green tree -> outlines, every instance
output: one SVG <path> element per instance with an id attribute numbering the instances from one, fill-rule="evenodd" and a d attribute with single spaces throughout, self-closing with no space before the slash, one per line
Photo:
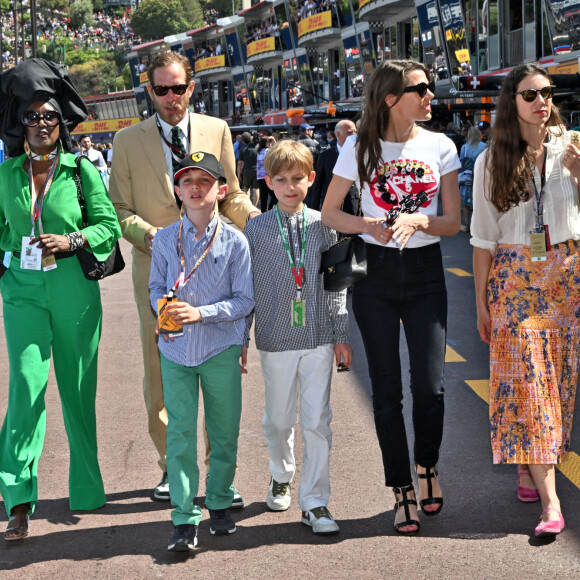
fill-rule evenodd
<path id="1" fill-rule="evenodd" d="M 0 0 L 0 11 L 3 13 L 7 12 L 12 9 L 13 4 L 12 0 Z"/>
<path id="2" fill-rule="evenodd" d="M 132 14 L 131 25 L 136 35 L 140 35 L 144 41 L 155 40 L 161 39 L 169 35 L 176 34 L 187 31 L 190 27 L 189 23 L 185 17 L 183 7 L 178 0 L 144 0 Z"/>
<path id="3" fill-rule="evenodd" d="M 184 16 L 188 23 L 188 27 L 189 29 L 202 27 L 204 24 L 204 20 L 202 8 L 200 4 L 199 0 L 179 0 L 182 6 Z"/>
<path id="4" fill-rule="evenodd" d="M 107 93 L 117 88 L 117 70 L 113 60 L 97 59 L 81 64 L 74 65 L 69 67 L 69 72 L 71 79 L 79 92 L 82 96 L 86 96 Z"/>
<path id="5" fill-rule="evenodd" d="M 56 12 L 66 12 L 69 6 L 69 0 L 39 0 L 39 5 L 42 11 L 50 11 L 53 15 Z"/>
<path id="6" fill-rule="evenodd" d="M 128 62 L 124 66 L 123 70 L 122 75 L 124 87 L 131 88 L 132 86 L 132 79 L 131 75 L 130 66 Z"/>
<path id="7" fill-rule="evenodd" d="M 71 5 L 68 13 L 71 20 L 71 24 L 73 28 L 81 28 L 85 23 L 88 27 L 94 24 L 92 0 L 77 0 Z"/>

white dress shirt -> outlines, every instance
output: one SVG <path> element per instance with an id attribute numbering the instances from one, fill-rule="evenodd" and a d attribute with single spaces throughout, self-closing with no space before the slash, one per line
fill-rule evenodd
<path id="1" fill-rule="evenodd" d="M 181 129 L 184 149 L 189 154 L 189 113 L 187 113 L 184 118 L 176 125 Z M 163 139 L 161 139 L 167 167 L 168 168 L 168 172 L 171 177 L 173 183 L 173 166 L 171 148 L 167 145 Z M 172 143 L 172 132 L 173 126 L 163 121 L 159 115 L 157 116 L 165 137 L 169 143 Z"/>
<path id="2" fill-rule="evenodd" d="M 490 185 L 489 172 L 484 166 L 490 152 L 489 148 L 478 157 L 475 166 L 473 193 L 473 215 L 471 223 L 471 245 L 488 250 L 493 254 L 498 244 L 517 244 L 530 245 L 530 231 L 535 227 L 534 195 L 526 202 L 522 202 L 502 214 L 488 199 Z M 565 131 L 562 136 L 551 135 L 551 139 L 546 145 L 547 154 L 546 163 L 546 178 L 543 211 L 544 223 L 549 226 L 550 241 L 553 245 L 570 239 L 580 240 L 579 190 L 575 179 L 563 165 L 564 148 L 570 143 L 570 133 Z M 541 175 L 536 165 L 533 165 L 533 173 L 537 191 L 541 189 Z"/>

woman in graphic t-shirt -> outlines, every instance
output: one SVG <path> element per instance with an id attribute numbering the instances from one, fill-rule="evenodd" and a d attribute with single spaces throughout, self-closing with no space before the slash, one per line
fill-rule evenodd
<path id="1" fill-rule="evenodd" d="M 460 164 L 454 143 L 442 134 L 428 132 L 415 124 L 430 119 L 434 86 L 427 68 L 415 61 L 384 61 L 373 73 L 366 90 L 365 109 L 357 136 L 350 137 L 342 148 L 322 210 L 323 224 L 345 233 L 361 233 L 367 248 L 368 276 L 354 287 L 353 308 L 364 342 L 372 386 L 375 423 L 383 458 L 386 486 L 393 486 L 396 499 L 395 529 L 401 534 L 415 534 L 420 528 L 402 409 L 402 385 L 399 349 L 400 320 L 403 324 L 409 353 L 415 439 L 414 460 L 419 481 L 419 502 L 425 515 L 431 516 L 440 512 L 443 500 L 436 470 L 442 436 L 444 407 L 442 381 L 446 343 L 447 299 L 439 238 L 457 234 L 460 224 L 460 199 L 457 174 Z M 349 215 L 341 211 L 341 204 L 354 180 L 360 186 L 363 217 Z M 438 196 L 442 199 L 443 215 L 437 216 Z"/>

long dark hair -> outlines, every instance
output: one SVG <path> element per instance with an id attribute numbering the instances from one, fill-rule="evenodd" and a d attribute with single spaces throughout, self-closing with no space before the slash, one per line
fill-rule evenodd
<path id="1" fill-rule="evenodd" d="M 504 212 L 531 198 L 530 182 L 532 178 L 531 168 L 534 163 L 534 156 L 527 143 L 522 137 L 517 110 L 515 93 L 519 84 L 529 75 L 541 75 L 550 80 L 548 73 L 541 66 L 531 63 L 525 63 L 515 67 L 506 77 L 502 87 L 497 107 L 497 112 L 491 136 L 486 164 L 491 179 L 490 200 L 499 212 Z M 554 127 L 551 133 L 561 136 L 563 121 L 556 106 L 552 102 L 550 116 L 546 123 L 547 127 Z"/>
<path id="2" fill-rule="evenodd" d="M 381 141 L 384 137 L 388 127 L 390 115 L 390 110 L 385 101 L 386 96 L 390 94 L 396 95 L 400 99 L 407 83 L 406 75 L 411 72 L 417 70 L 423 71 L 430 82 L 431 78 L 429 71 L 422 63 L 411 60 L 385 60 L 374 71 L 365 89 L 365 95 L 364 110 L 358 131 L 357 140 L 358 147 L 357 160 L 359 178 L 362 186 L 365 182 L 370 183 L 372 173 L 376 168 L 381 158 Z"/>

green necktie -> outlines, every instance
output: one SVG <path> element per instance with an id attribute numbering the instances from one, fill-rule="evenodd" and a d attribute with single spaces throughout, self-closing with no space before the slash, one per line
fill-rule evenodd
<path id="1" fill-rule="evenodd" d="M 180 166 L 180 159 L 183 159 L 186 155 L 184 148 L 184 144 L 182 138 L 183 132 L 179 127 L 175 126 L 176 127 L 172 127 L 172 146 L 176 149 L 172 149 L 172 159 L 173 175 L 179 170 Z M 179 208 L 181 208 L 182 202 L 175 193 L 176 202 Z"/>
<path id="2" fill-rule="evenodd" d="M 173 154 L 172 155 L 173 171 L 174 175 L 180 166 L 179 160 L 184 158 L 187 155 L 184 151 L 184 146 L 182 138 L 183 133 L 179 127 L 175 126 L 176 127 L 172 127 L 172 144 L 175 149 L 176 150 L 172 150 Z"/>

